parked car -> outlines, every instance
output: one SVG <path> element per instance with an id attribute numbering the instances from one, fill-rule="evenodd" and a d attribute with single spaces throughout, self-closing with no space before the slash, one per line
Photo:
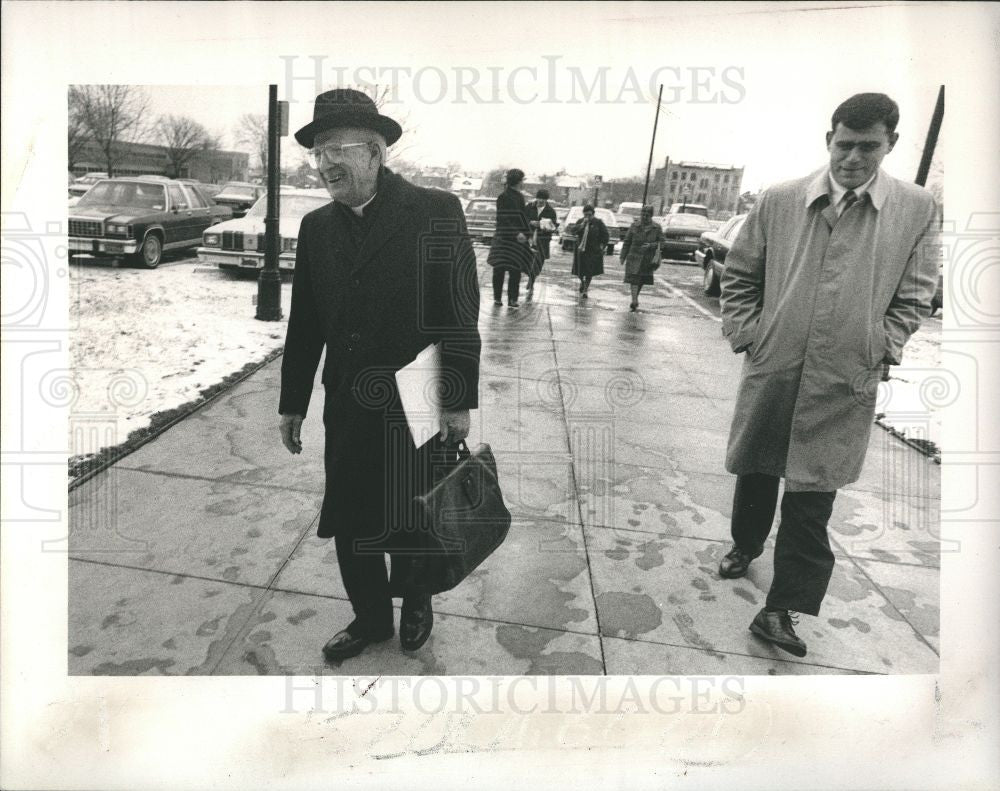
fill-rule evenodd
<path id="1" fill-rule="evenodd" d="M 694 214 L 708 218 L 708 208 L 703 205 L 691 203 L 673 203 L 669 209 L 668 214 Z"/>
<path id="2" fill-rule="evenodd" d="M 176 180 L 186 184 L 191 184 L 197 186 L 203 194 L 214 200 L 214 198 L 222 189 L 222 185 L 212 184 L 208 184 L 201 182 L 196 179 L 184 178 L 180 178 Z"/>
<path id="3" fill-rule="evenodd" d="M 248 211 L 266 191 L 264 186 L 243 182 L 227 182 L 214 197 L 215 204 L 231 207 L 234 219 L 244 216 Z"/>
<path id="4" fill-rule="evenodd" d="M 214 205 L 197 187 L 170 180 L 165 181 L 136 178 L 114 178 L 97 181 L 70 211 L 68 221 L 68 240 L 70 252 L 106 257 L 134 256 L 137 263 L 148 268 L 155 268 L 161 263 L 163 252 L 193 247 L 198 244 L 205 229 L 232 215 L 228 208 Z"/>
<path id="5" fill-rule="evenodd" d="M 78 197 L 83 195 L 97 182 L 108 178 L 108 174 L 104 172 L 90 172 L 78 178 L 72 183 L 68 185 L 69 197 Z"/>
<path id="6" fill-rule="evenodd" d="M 577 240 L 571 226 L 583 217 L 583 206 L 572 206 L 561 224 L 560 241 L 561 250 L 568 252 L 574 250 Z M 609 231 L 609 241 L 606 252 L 609 256 L 614 253 L 615 244 L 624 237 L 624 232 L 618 227 L 615 215 L 611 210 L 603 208 L 595 208 L 595 217 L 603 221 Z"/>
<path id="7" fill-rule="evenodd" d="M 707 218 L 698 214 L 668 214 L 663 217 L 661 223 L 664 235 L 664 240 L 661 246 L 661 253 L 664 259 L 678 260 L 685 259 L 694 261 L 702 233 L 713 230 Z"/>
<path id="8" fill-rule="evenodd" d="M 264 223 L 267 205 L 266 192 L 243 217 L 229 220 L 206 229 L 202 235 L 202 245 L 197 252 L 200 263 L 217 266 L 221 269 L 263 269 L 265 246 L 265 228 Z M 291 187 L 281 187 L 280 193 L 279 244 L 279 269 L 285 271 L 294 270 L 298 231 L 302 219 L 307 213 L 330 203 L 330 197 L 326 189 L 303 189 Z"/>
<path id="9" fill-rule="evenodd" d="M 718 296 L 720 292 L 720 278 L 725 265 L 725 258 L 740 230 L 747 215 L 743 214 L 729 219 L 717 230 L 706 231 L 701 235 L 695 255 L 695 260 L 704 269 L 703 280 L 703 292 L 709 296 Z"/>
<path id="10" fill-rule="evenodd" d="M 496 230 L 496 198 L 476 198 L 469 201 L 465 208 L 466 222 L 469 233 L 473 240 L 487 244 L 491 242 Z"/>

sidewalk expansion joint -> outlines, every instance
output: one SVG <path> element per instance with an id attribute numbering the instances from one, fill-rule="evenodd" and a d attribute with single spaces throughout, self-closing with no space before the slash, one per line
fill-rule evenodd
<path id="1" fill-rule="evenodd" d="M 834 665 L 792 659 L 779 656 L 765 656 L 734 651 L 729 651 L 715 648 L 709 649 L 700 648 L 689 644 L 682 644 L 663 641 L 657 641 L 638 638 L 625 638 L 602 634 L 600 639 L 611 639 L 648 645 L 657 645 L 684 649 L 700 653 L 744 657 L 758 660 L 779 662 L 784 664 L 799 665 L 842 671 L 855 674 L 876 675 L 889 675 L 884 673 Z M 755 674 L 737 673 L 731 675 L 757 675 Z M 663 675 L 670 675 L 668 672 Z"/>
<path id="2" fill-rule="evenodd" d="M 215 483 L 229 484 L 242 487 L 280 490 L 322 496 L 324 492 L 317 489 L 309 489 L 263 482 L 234 480 L 225 476 L 216 478 L 188 473 L 184 473 L 128 466 L 124 464 L 116 464 L 116 469 L 178 479 L 193 480 Z"/>
<path id="3" fill-rule="evenodd" d="M 576 501 L 578 519 L 587 567 L 588 581 L 592 598 L 595 619 L 598 635 L 601 634 L 600 616 L 596 600 L 596 592 L 594 588 L 594 577 L 584 524 L 580 494 L 576 472 L 576 464 L 573 454 L 572 444 L 568 422 L 566 418 L 566 403 L 564 395 L 558 361 L 558 353 L 552 323 L 551 314 L 547 307 L 546 313 L 549 329 L 557 386 L 563 410 L 563 423 L 565 431 L 567 448 L 570 452 L 570 468 L 574 497 Z M 607 664 L 604 650 L 603 641 L 599 640 L 603 675 L 607 675 Z"/>
<path id="4" fill-rule="evenodd" d="M 444 610 L 435 604 L 433 608 L 435 615 L 439 615 L 481 623 L 513 626 L 550 631 L 596 638 L 602 637 L 598 632 L 537 624 L 532 624 L 500 618 L 485 617 Z M 349 599 L 342 595 L 326 594 L 278 587 L 268 589 L 275 592 L 341 601 L 349 603 Z M 393 602 L 393 611 L 401 610 L 401 605 Z"/>

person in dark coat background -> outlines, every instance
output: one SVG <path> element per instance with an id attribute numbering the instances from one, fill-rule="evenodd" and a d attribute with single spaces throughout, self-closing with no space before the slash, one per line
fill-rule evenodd
<path id="1" fill-rule="evenodd" d="M 621 260 L 625 267 L 624 282 L 630 284 L 631 296 L 630 309 L 633 313 L 638 310 L 638 297 L 643 285 L 650 285 L 654 282 L 653 273 L 660 260 L 661 245 L 664 237 L 662 228 L 658 223 L 653 221 L 653 206 L 646 205 L 641 208 L 640 216 L 627 231 L 621 250 Z"/>
<path id="2" fill-rule="evenodd" d="M 334 201 L 304 216 L 299 232 L 290 312 L 282 365 L 280 405 L 282 441 L 291 453 L 301 453 L 301 424 L 306 415 L 321 354 L 327 349 L 323 368 L 326 486 L 317 535 L 334 538 L 338 564 L 356 618 L 324 646 L 324 656 L 335 662 L 360 653 L 369 644 L 394 636 L 392 597 L 401 597 L 400 638 L 403 649 L 416 650 L 427 640 L 434 620 L 430 596 L 418 594 L 408 577 L 414 534 L 412 499 L 433 486 L 433 462 L 469 433 L 469 410 L 477 407 L 480 342 L 477 326 L 479 295 L 474 254 L 459 199 L 447 193 L 416 187 L 384 167 L 386 148 L 402 134 L 398 123 L 379 113 L 371 99 L 359 91 L 339 89 L 320 94 L 315 101 L 313 121 L 296 133 Z M 416 449 L 403 414 L 394 374 L 428 345 L 439 344 L 441 435 Z M 391 579 L 386 571 L 385 552 L 391 556 Z"/>
<path id="3" fill-rule="evenodd" d="M 505 190 L 496 198 L 496 228 L 487 261 L 493 269 L 492 281 L 495 305 L 501 306 L 505 274 L 508 279 L 508 306 L 515 308 L 519 305 L 519 289 L 521 274 L 530 272 L 531 258 L 529 239 L 531 232 L 528 222 L 524 197 L 520 191 L 525 175 L 523 171 L 515 168 L 508 171 L 505 178 Z"/>
<path id="4" fill-rule="evenodd" d="M 558 229 L 559 224 L 555 211 L 548 203 L 550 195 L 546 189 L 539 189 L 536 194 L 536 200 L 527 206 L 526 211 L 529 226 L 532 232 L 532 243 L 533 253 L 527 288 L 529 295 L 533 290 L 534 282 L 546 260 L 550 257 L 550 242 L 553 232 Z"/>
<path id="5" fill-rule="evenodd" d="M 603 221 L 596 217 L 594 208 L 588 204 L 583 207 L 583 217 L 572 226 L 576 240 L 572 273 L 580 279 L 579 293 L 582 298 L 588 298 L 587 292 L 592 278 L 603 273 L 603 256 L 610 239 L 609 231 Z"/>

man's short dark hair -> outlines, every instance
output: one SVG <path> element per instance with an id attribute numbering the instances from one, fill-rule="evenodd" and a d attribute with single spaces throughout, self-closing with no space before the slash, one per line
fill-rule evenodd
<path id="1" fill-rule="evenodd" d="M 548 200 L 550 196 L 548 190 L 544 189 L 539 189 L 536 193 L 536 198 L 543 200 Z"/>
<path id="2" fill-rule="evenodd" d="M 589 204 L 585 204 L 583 207 L 582 212 L 585 213 L 589 212 L 594 213 L 594 210 L 595 211 L 593 206 Z"/>
<path id="3" fill-rule="evenodd" d="M 525 174 L 521 169 L 514 168 L 507 171 L 505 179 L 506 186 L 514 186 L 524 181 Z"/>
<path id="4" fill-rule="evenodd" d="M 843 123 L 847 127 L 856 131 L 866 129 L 880 122 L 884 124 L 888 133 L 892 134 L 895 130 L 899 120 L 899 109 L 897 103 L 888 96 L 881 93 L 860 93 L 851 97 L 839 105 L 833 114 L 831 121 L 831 131 L 836 131 L 838 123 Z"/>

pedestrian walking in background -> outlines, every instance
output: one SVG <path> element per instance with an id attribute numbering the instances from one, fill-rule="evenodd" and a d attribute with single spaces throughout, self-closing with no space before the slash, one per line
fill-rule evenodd
<path id="1" fill-rule="evenodd" d="M 302 218 L 281 373 L 280 426 L 282 442 L 293 455 L 302 452 L 301 428 L 313 392 L 315 373 L 324 350 L 325 494 L 318 524 L 318 537 L 334 537 L 338 564 L 355 619 L 327 642 L 322 651 L 328 660 L 341 661 L 394 636 L 393 596 L 402 599 L 399 631 L 402 648 L 415 651 L 429 638 L 433 621 L 431 598 L 407 582 L 417 536 L 412 501 L 434 485 L 434 461 L 470 432 L 469 410 L 477 408 L 480 341 L 477 326 L 479 303 L 475 258 L 458 198 L 446 192 L 416 187 L 385 168 L 386 148 L 402 135 L 399 124 L 378 112 L 373 100 L 359 91 L 339 89 L 323 93 L 315 100 L 313 121 L 296 133 L 333 201 Z M 431 344 L 438 344 L 440 365 L 442 434 L 417 449 L 408 431 L 394 374 Z M 424 251 L 430 237 L 437 252 L 431 262 Z M 391 558 L 391 577 L 387 575 L 385 554 Z"/>
<path id="2" fill-rule="evenodd" d="M 647 205 L 641 209 L 640 216 L 628 230 L 624 239 L 620 256 L 625 267 L 624 282 L 630 285 L 631 293 L 630 310 L 634 312 L 638 309 L 638 297 L 643 285 L 651 285 L 653 281 L 653 274 L 660 264 L 663 235 L 662 227 L 653 220 L 653 206 Z"/>
<path id="3" fill-rule="evenodd" d="M 731 526 L 734 545 L 718 567 L 721 577 L 742 578 L 752 560 L 761 554 L 776 511 L 780 477 L 786 479 L 774 555 L 774 575 L 765 605 L 752 622 L 750 631 L 796 656 L 806 655 L 806 643 L 794 632 L 795 612 L 817 616 L 835 567 L 827 530 L 837 489 L 859 479 L 873 423 L 877 388 L 884 364 L 900 364 L 904 345 L 930 311 L 938 274 L 939 209 L 929 191 L 886 175 L 879 165 L 897 142 L 898 106 L 883 93 L 853 95 L 835 110 L 826 139 L 830 163 L 815 174 L 768 189 L 751 211 L 729 253 L 721 280 L 722 331 L 736 353 L 746 353 L 727 450 L 726 469 L 737 476 Z"/>
<path id="4" fill-rule="evenodd" d="M 588 290 L 592 278 L 603 273 L 603 256 L 610 239 L 609 231 L 603 221 L 596 217 L 594 207 L 588 204 L 583 207 L 583 217 L 571 226 L 576 239 L 572 272 L 580 281 L 579 291 L 581 298 L 588 299 Z"/>
<path id="5" fill-rule="evenodd" d="M 493 270 L 492 277 L 495 306 L 501 306 L 505 275 L 507 279 L 508 306 L 514 308 L 519 306 L 519 288 L 521 276 L 529 272 L 531 265 L 531 250 L 529 244 L 531 230 L 528 221 L 524 197 L 520 190 L 525 175 L 523 171 L 515 168 L 506 173 L 504 191 L 496 198 L 496 228 L 487 261 Z"/>
<path id="6" fill-rule="evenodd" d="M 554 209 L 548 204 L 549 192 L 544 189 L 539 189 L 536 194 L 535 201 L 528 205 L 526 209 L 529 227 L 532 231 L 531 241 L 532 253 L 532 264 L 528 275 L 527 294 L 532 294 L 534 282 L 545 262 L 550 256 L 550 242 L 553 232 L 558 229 L 559 223 Z"/>

